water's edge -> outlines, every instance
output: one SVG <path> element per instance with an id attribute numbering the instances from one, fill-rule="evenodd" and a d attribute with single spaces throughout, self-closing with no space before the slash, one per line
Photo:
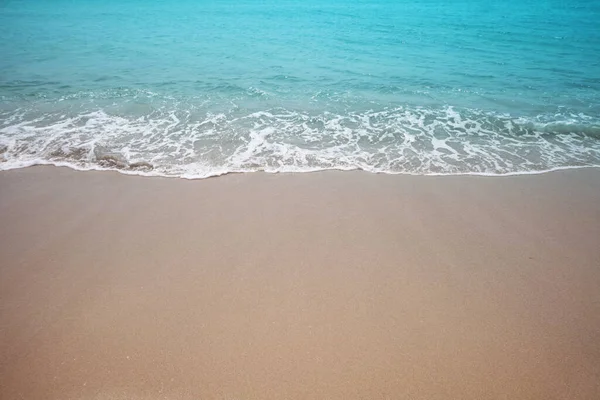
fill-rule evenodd
<path id="1" fill-rule="evenodd" d="M 308 174 L 332 171 L 343 172 L 364 172 L 368 174 L 376 174 L 397 176 L 440 177 L 461 177 L 506 178 L 518 176 L 541 175 L 570 170 L 583 170 L 600 169 L 600 165 L 572 166 L 558 167 L 546 170 L 513 172 L 501 173 L 479 173 L 475 172 L 453 173 L 417 173 L 405 172 L 373 171 L 357 168 L 350 168 L 346 169 L 338 168 L 327 168 L 302 171 L 287 171 L 283 172 L 279 171 L 257 170 L 249 171 L 229 171 L 218 174 L 203 176 L 177 176 L 152 172 L 126 170 L 115 168 L 106 168 L 99 166 L 94 166 L 84 167 L 64 162 L 47 162 L 41 161 L 25 165 L 25 164 L 18 166 L 12 165 L 7 168 L 0 166 L 0 173 L 35 167 L 66 168 L 79 172 L 99 172 L 118 173 L 122 175 L 150 178 L 194 180 L 201 180 L 219 178 L 239 174 L 253 174 L 260 173 L 284 175 L 303 174 Z"/>

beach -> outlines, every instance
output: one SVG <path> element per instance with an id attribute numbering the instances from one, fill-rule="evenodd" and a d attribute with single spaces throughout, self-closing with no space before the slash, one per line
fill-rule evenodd
<path id="1" fill-rule="evenodd" d="M 300 174 L 235 174 L 203 180 L 127 176 L 114 172 L 80 172 L 64 168 L 42 166 L 0 172 L 0 399 L 596 399 L 600 397 L 600 171 L 594 168 L 507 177 L 391 175 L 334 171 Z"/>
<path id="2" fill-rule="evenodd" d="M 600 400 L 600 62 L 600 3 L 586 0 L 529 2 L 339 0 L 47 1 L 0 1 L 0 400 L 353 400 L 364 399 L 469 400 Z"/>

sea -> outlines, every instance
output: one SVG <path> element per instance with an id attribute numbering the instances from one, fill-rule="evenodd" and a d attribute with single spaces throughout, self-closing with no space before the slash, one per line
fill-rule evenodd
<path id="1" fill-rule="evenodd" d="M 114 170 L 131 174 L 188 178 L 203 178 L 243 172 L 307 172 L 323 170 L 362 170 L 377 173 L 430 175 L 461 174 L 502 175 L 535 173 L 564 168 L 600 166 L 600 0 L 63 0 L 0 0 L 0 171 L 49 163 L 81 170 Z"/>

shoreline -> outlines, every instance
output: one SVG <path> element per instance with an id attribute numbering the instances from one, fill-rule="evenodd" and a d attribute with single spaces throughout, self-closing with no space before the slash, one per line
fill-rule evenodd
<path id="1" fill-rule="evenodd" d="M 270 399 L 499 398 L 592 399 L 600 396 L 600 195 L 600 172 L 593 167 L 514 176 L 429 176 L 377 174 L 359 171 L 269 174 L 229 174 L 218 179 L 148 179 L 106 171 L 77 171 L 60 167 L 38 166 L 0 172 L 0 398 L 55 399 Z"/>
<path id="2" fill-rule="evenodd" d="M 202 180 L 223 177 L 230 175 L 245 174 L 279 174 L 286 175 L 340 172 L 363 173 L 378 175 L 402 176 L 421 177 L 487 177 L 496 178 L 547 174 L 555 172 L 577 170 L 600 169 L 600 165 L 566 166 L 559 167 L 543 170 L 521 171 L 505 173 L 485 173 L 475 172 L 453 173 L 423 173 L 401 172 L 380 171 L 357 168 L 348 169 L 338 168 L 327 168 L 310 170 L 284 171 L 261 170 L 237 171 L 228 171 L 211 175 L 203 176 L 170 175 L 139 170 L 124 169 L 118 168 L 106 168 L 99 166 L 89 167 L 91 168 L 75 166 L 69 163 L 61 162 L 51 163 L 53 162 L 44 163 L 37 162 L 30 164 L 26 164 L 6 169 L 0 169 L 0 173 L 29 168 L 43 167 L 46 168 L 64 168 L 78 172 L 112 172 L 127 176 L 133 176 L 151 178 L 182 179 L 183 180 Z M 146 162 L 139 162 L 145 165 Z M 135 162 L 131 165 L 139 163 Z"/>

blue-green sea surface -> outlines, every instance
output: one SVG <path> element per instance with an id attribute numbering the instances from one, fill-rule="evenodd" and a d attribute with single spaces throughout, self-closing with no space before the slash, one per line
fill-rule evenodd
<path id="1" fill-rule="evenodd" d="M 0 0 L 0 170 L 39 164 L 67 165 L 79 169 L 113 169 L 140 174 L 200 178 L 232 172 L 266 171 L 271 172 L 360 169 L 375 172 L 425 174 L 501 174 L 530 173 L 569 167 L 600 166 L 600 2 L 588 0 L 455 0 L 303 0 L 173 0 Z"/>

